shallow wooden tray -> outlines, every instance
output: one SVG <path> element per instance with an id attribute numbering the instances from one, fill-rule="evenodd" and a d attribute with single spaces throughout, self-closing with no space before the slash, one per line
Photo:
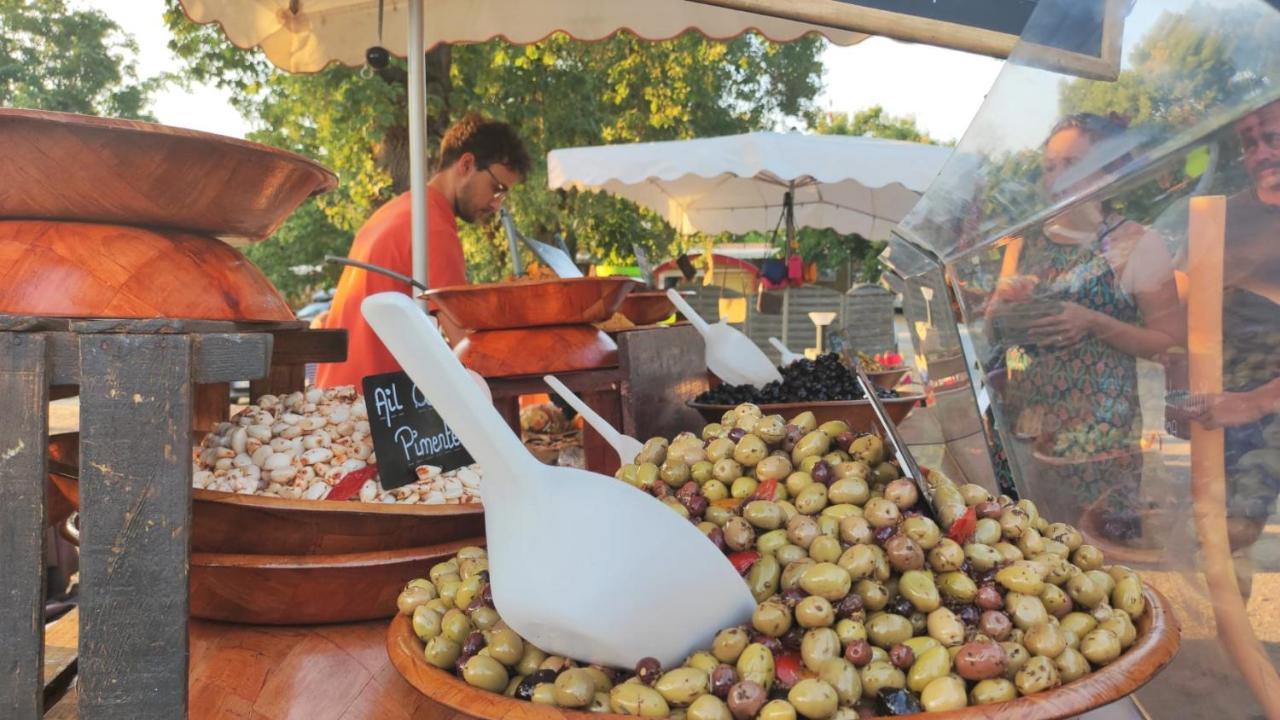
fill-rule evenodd
<path id="1" fill-rule="evenodd" d="M 251 240 L 266 239 L 307 197 L 336 188 L 337 178 L 331 171 L 304 157 L 269 146 L 213 134 L 137 121 L 4 107 L 0 111 L 0 218 L 29 218 L 169 228 Z"/>
<path id="2" fill-rule="evenodd" d="M 470 545 L 484 546 L 483 536 L 429 547 L 358 553 L 304 556 L 197 553 L 191 554 L 190 577 L 190 613 L 195 618 L 260 625 L 304 625 L 349 622 L 386 618 L 396 613 L 396 597 L 411 579 L 427 576 L 430 567 L 455 555 L 460 548 Z"/>
<path id="3" fill-rule="evenodd" d="M 410 505 L 332 501 L 291 500 L 193 489 L 191 550 L 196 553 L 219 553 L 297 556 L 372 552 L 439 545 L 484 535 L 483 507 L 479 504 L 457 505 Z M 54 490 L 75 508 L 79 508 L 78 465 L 78 434 L 51 435 L 49 478 Z"/>
<path id="4" fill-rule="evenodd" d="M 425 293 L 453 323 L 468 331 L 500 330 L 546 326 L 587 325 L 608 320 L 618 308 L 628 292 L 641 286 L 640 282 L 624 277 L 587 277 L 456 286 L 434 289 Z"/>
<path id="5" fill-rule="evenodd" d="M 1112 664 L 1099 671 L 1054 690 L 1004 703 L 966 708 L 962 710 L 901 716 L 923 720 L 994 720 L 998 718 L 1024 720 L 1052 720 L 1072 717 L 1122 698 L 1143 686 L 1173 659 L 1180 644 L 1180 630 L 1167 599 L 1148 585 L 1145 589 L 1148 610 L 1137 622 L 1138 638 L 1134 645 Z M 424 658 L 424 646 L 413 632 L 411 617 L 397 614 L 388 628 L 387 649 L 393 664 L 403 677 L 432 701 L 457 712 L 452 720 L 554 720 L 625 717 L 617 714 L 594 714 L 543 706 L 502 696 L 472 687 L 453 675 L 429 665 Z"/>
<path id="6" fill-rule="evenodd" d="M 804 411 L 812 411 L 819 424 L 834 420 L 843 420 L 855 431 L 873 431 L 878 425 L 874 411 L 868 400 L 808 402 L 765 404 L 759 406 L 764 414 L 780 414 L 787 420 Z M 894 423 L 900 423 L 923 397 L 923 395 L 910 395 L 897 398 L 882 398 L 882 403 Z M 700 403 L 689 400 L 688 405 L 701 413 L 708 422 L 719 422 L 724 413 L 734 408 L 734 405 Z"/>
<path id="7" fill-rule="evenodd" d="M 638 291 L 627 294 L 624 298 L 618 312 L 625 316 L 629 321 L 638 326 L 652 325 L 666 319 L 675 313 L 674 305 L 666 295 L 665 291 Z"/>

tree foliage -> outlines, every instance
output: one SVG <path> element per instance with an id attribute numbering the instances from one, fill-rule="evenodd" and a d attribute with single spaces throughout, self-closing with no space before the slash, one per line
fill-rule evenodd
<path id="1" fill-rule="evenodd" d="M 165 78 L 139 79 L 135 59 L 137 45 L 113 20 L 97 10 L 71 10 L 64 0 L 0 0 L 0 105 L 138 119 L 151 119 L 147 111 L 150 95 Z"/>
<path id="2" fill-rule="evenodd" d="M 512 191 L 506 203 L 524 234 L 548 240 L 557 231 L 596 262 L 633 262 L 632 242 L 644 246 L 655 258 L 683 248 L 683 241 L 660 219 L 627 202 L 601 194 L 547 190 L 544 157 L 549 150 L 562 147 L 697 137 L 771 128 L 785 121 L 808 122 L 820 84 L 819 38 L 779 46 L 752 34 L 729 42 L 712 41 L 694 33 L 652 44 L 621 33 L 603 42 L 581 43 L 559 34 L 525 47 L 498 41 L 439 48 L 428 53 L 428 123 L 434 152 L 441 129 L 471 109 L 514 124 L 536 161 L 528 179 Z M 269 240 L 247 252 L 285 292 L 296 298 L 313 286 L 331 284 L 339 271 L 331 267 L 311 276 L 294 274 L 289 267 L 316 265 L 325 253 L 344 254 L 355 230 L 377 206 L 407 189 L 407 73 L 402 60 L 377 73 L 336 66 L 311 75 L 290 75 L 272 68 L 259 53 L 235 49 L 215 26 L 195 26 L 184 17 L 175 0 L 168 0 L 166 19 L 174 34 L 172 45 L 194 79 L 213 82 L 230 90 L 235 105 L 255 126 L 250 138 L 310 156 L 336 170 L 342 182 L 336 191 L 310 201 Z M 464 249 L 473 281 L 495 280 L 511 271 L 507 243 L 497 223 L 482 227 L 462 226 Z"/>
<path id="3" fill-rule="evenodd" d="M 882 106 L 874 105 L 851 114 L 843 112 L 827 112 L 818 116 L 814 131 L 821 134 L 845 135 L 899 140 L 932 144 L 940 144 L 918 128 L 914 116 L 894 116 L 885 112 Z"/>

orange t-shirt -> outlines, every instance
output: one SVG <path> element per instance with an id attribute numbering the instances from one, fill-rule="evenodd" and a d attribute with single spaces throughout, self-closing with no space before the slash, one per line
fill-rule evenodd
<path id="1" fill-rule="evenodd" d="M 381 274 L 347 266 L 341 275 L 326 324 L 326 328 L 345 328 L 348 332 L 348 358 L 346 362 L 318 364 L 315 383 L 322 388 L 354 384 L 359 391 L 364 376 L 399 371 L 400 366 L 366 322 L 360 311 L 361 302 L 370 295 L 390 291 L 413 294 L 411 286 Z M 411 220 L 411 194 L 406 192 L 387 203 L 375 212 L 358 232 L 349 253 L 350 258 L 390 269 L 412 277 Z M 466 284 L 465 265 L 454 212 L 448 200 L 437 190 L 429 188 L 427 201 L 428 217 L 429 287 Z"/>

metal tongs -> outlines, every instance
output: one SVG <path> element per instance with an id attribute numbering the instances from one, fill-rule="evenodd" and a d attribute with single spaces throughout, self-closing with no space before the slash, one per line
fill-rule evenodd
<path id="1" fill-rule="evenodd" d="M 869 379 L 859 362 L 855 359 L 852 364 L 855 375 L 878 420 L 885 430 L 890 444 L 903 466 L 904 474 L 914 481 L 920 494 L 932 518 L 941 524 L 941 520 L 934 501 L 934 490 L 927 481 L 907 445 L 902 439 L 879 397 L 877 388 Z"/>

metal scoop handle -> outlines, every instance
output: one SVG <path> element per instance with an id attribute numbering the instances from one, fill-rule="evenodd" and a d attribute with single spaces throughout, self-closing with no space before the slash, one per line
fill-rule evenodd
<path id="1" fill-rule="evenodd" d="M 905 474 L 914 481 L 933 518 L 938 521 L 939 516 L 935 507 L 932 487 L 928 484 L 907 445 L 902 439 L 887 412 L 878 395 L 877 389 L 867 376 L 860 363 L 855 360 L 853 364 L 853 370 L 864 393 L 880 423 L 884 427 L 891 446 L 904 465 Z"/>
<path id="2" fill-rule="evenodd" d="M 372 272 L 378 273 L 408 284 L 422 291 L 427 291 L 428 287 L 408 276 L 380 266 L 333 255 L 326 255 L 325 261 L 331 263 L 355 267 Z"/>

